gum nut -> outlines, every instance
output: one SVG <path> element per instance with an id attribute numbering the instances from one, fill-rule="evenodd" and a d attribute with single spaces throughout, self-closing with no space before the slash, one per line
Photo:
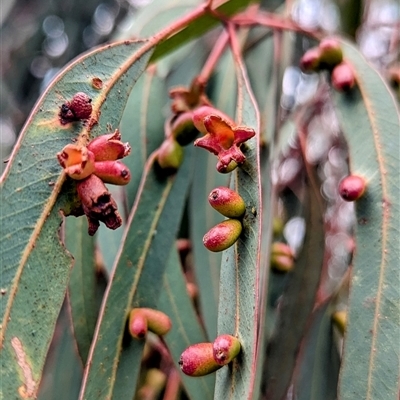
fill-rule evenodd
<path id="1" fill-rule="evenodd" d="M 172 136 L 181 146 L 185 146 L 193 142 L 199 134 L 199 132 L 193 124 L 192 111 L 188 111 L 178 115 L 173 121 L 171 128 Z"/>
<path id="2" fill-rule="evenodd" d="M 224 250 L 228 248 L 234 244 L 238 239 L 242 231 L 242 225 L 240 221 L 236 219 L 229 219 L 222 222 L 212 228 L 204 235 L 203 239 L 203 243 L 205 247 L 209 250 L 213 252 L 219 252 Z"/>
<path id="3" fill-rule="evenodd" d="M 178 362 L 183 373 L 189 376 L 195 377 L 202 376 L 209 374 L 217 370 L 222 367 L 214 360 L 213 353 L 213 344 L 208 342 L 206 343 L 200 343 L 189 346 L 181 355 L 179 362 Z"/>
<path id="4" fill-rule="evenodd" d="M 177 170 L 182 163 L 184 154 L 182 146 L 176 141 L 171 139 L 166 139 L 159 148 L 157 157 L 159 165 L 162 169 L 173 170 Z"/>
<path id="5" fill-rule="evenodd" d="M 343 54 L 340 43 L 337 39 L 333 38 L 326 38 L 320 42 L 319 46 L 320 52 L 320 63 L 322 67 L 330 69 L 341 63 L 343 59 Z"/>
<path id="6" fill-rule="evenodd" d="M 216 338 L 213 343 L 213 356 L 215 361 L 221 366 L 226 365 L 232 361 L 241 351 L 241 346 L 240 341 L 235 337 L 230 335 L 221 335 Z"/>
<path id="7" fill-rule="evenodd" d="M 211 206 L 217 211 L 223 215 L 229 218 L 239 218 L 243 216 L 245 212 L 246 208 L 244 201 L 240 195 L 237 192 L 226 187 L 217 187 L 209 194 L 208 199 Z"/>
<path id="8" fill-rule="evenodd" d="M 364 193 L 366 188 L 366 184 L 364 178 L 356 175 L 350 175 L 342 180 L 339 185 L 339 193 L 343 200 L 348 201 L 355 201 L 361 198 Z"/>

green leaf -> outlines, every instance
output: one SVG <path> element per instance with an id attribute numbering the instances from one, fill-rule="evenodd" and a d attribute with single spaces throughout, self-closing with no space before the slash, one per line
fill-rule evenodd
<path id="1" fill-rule="evenodd" d="M 85 363 L 87 358 L 95 327 L 100 306 L 99 297 L 99 291 L 104 291 L 105 287 L 105 282 L 99 281 L 100 276 L 96 273 L 95 250 L 95 239 L 87 234 L 88 224 L 86 218 L 81 217 L 79 218 L 67 218 L 65 222 L 65 246 L 74 258 L 74 265 L 71 273 L 69 287 L 69 300 L 74 333 L 82 362 Z"/>
<path id="2" fill-rule="evenodd" d="M 249 84 L 246 72 L 241 60 L 236 60 L 238 87 L 238 99 L 236 119 L 237 123 L 254 128 L 256 132 L 256 137 L 246 142 L 246 162 L 232 173 L 234 180 L 234 187 L 243 198 L 246 204 L 246 213 L 243 220 L 243 232 L 237 243 L 223 253 L 222 260 L 220 282 L 220 295 L 218 315 L 218 334 L 230 334 L 238 337 L 242 345 L 241 355 L 233 360 L 231 367 L 226 367 L 217 371 L 217 378 L 215 392 L 215 399 L 251 399 L 254 390 L 255 378 L 255 369 L 257 358 L 257 338 L 259 311 L 259 279 L 260 275 L 259 264 L 261 224 L 260 193 L 261 187 L 259 169 L 259 135 L 260 129 L 258 111 Z"/>
<path id="3" fill-rule="evenodd" d="M 315 304 L 316 294 L 319 284 L 321 270 L 323 265 L 325 242 L 323 219 L 324 205 L 320 192 L 320 185 L 314 167 L 308 166 L 307 170 L 308 176 L 305 184 L 306 194 L 303 200 L 304 208 L 304 217 L 306 224 L 306 231 L 303 245 L 292 272 L 288 279 L 287 286 L 283 294 L 279 307 L 278 319 L 276 323 L 276 329 L 268 345 L 265 368 L 264 386 L 263 391 L 269 399 L 282 399 L 285 395 L 290 383 L 295 366 L 301 342 L 306 332 L 307 323 Z"/>
<path id="4" fill-rule="evenodd" d="M 146 165 L 143 178 L 136 201 L 126 226 L 126 230 L 115 267 L 111 276 L 100 314 L 86 368 L 80 398 L 89 399 L 96 397 L 122 399 L 133 397 L 140 365 L 143 342 L 127 338 L 124 341 L 125 328 L 129 311 L 134 307 L 156 307 L 167 259 L 165 253 L 166 249 L 170 249 L 175 239 L 179 226 L 184 203 L 190 180 L 191 149 L 186 149 L 184 162 L 175 176 L 162 178 L 155 168 L 155 155 L 151 156 Z"/>
<path id="5" fill-rule="evenodd" d="M 130 142 L 132 147 L 131 154 L 124 161 L 131 171 L 131 180 L 127 186 L 127 199 L 129 210 L 133 205 L 140 182 L 144 166 L 150 154 L 159 147 L 164 138 L 164 128 L 165 116 L 162 111 L 165 107 L 168 100 L 168 95 L 165 80 L 159 77 L 157 65 L 150 68 L 140 77 L 131 94 L 127 103 L 125 111 L 121 121 L 121 129 L 122 137 Z"/>
<path id="6" fill-rule="evenodd" d="M 53 339 L 48 352 L 43 372 L 43 377 L 41 381 L 37 399 L 40 400 L 53 400 L 56 393 L 59 400 L 73 400 L 78 398 L 83 372 L 83 367 L 77 352 L 76 343 L 71 328 L 70 316 L 68 310 L 67 304 L 65 301 L 57 321 Z"/>
<path id="7" fill-rule="evenodd" d="M 349 95 L 339 94 L 335 96 L 337 108 L 341 118 L 341 124 L 349 146 L 351 173 L 365 177 L 367 184 L 367 192 L 356 204 L 357 225 L 355 231 L 355 239 L 357 246 L 354 256 L 348 315 L 348 328 L 345 340 L 343 360 L 340 378 L 339 395 L 340 399 L 398 399 L 400 350 L 399 346 L 400 328 L 400 287 L 398 277 L 400 253 L 398 221 L 400 209 L 399 204 L 399 186 L 400 155 L 399 136 L 400 128 L 399 113 L 392 95 L 381 77 L 352 45 L 343 40 L 342 44 L 345 58 L 352 66 L 356 74 L 357 86 Z"/>
<path id="8" fill-rule="evenodd" d="M 169 316 L 172 322 L 172 329 L 164 338 L 173 358 L 176 368 L 180 371 L 178 363 L 181 354 L 187 347 L 195 343 L 206 342 L 207 338 L 201 326 L 192 301 L 188 294 L 177 250 L 174 246 L 169 257 L 163 280 L 163 287 L 158 302 L 158 308 Z M 204 400 L 213 398 L 213 394 L 215 379 L 215 375 L 210 375 L 194 379 L 180 372 L 181 379 L 189 399 L 194 400 Z"/>
<path id="9" fill-rule="evenodd" d="M 61 221 L 59 210 L 66 208 L 70 201 L 65 185 L 61 196 L 57 199 L 65 179 L 54 155 L 78 135 L 82 140 L 88 136 L 90 124 L 77 123 L 61 125 L 58 116 L 60 106 L 78 91 L 85 91 L 93 100 L 94 115 L 101 110 L 98 122 L 91 134 L 105 133 L 109 123 L 114 129 L 118 124 L 129 92 L 147 64 L 151 52 L 143 48 L 147 42 L 128 41 L 105 46 L 90 52 L 71 63 L 53 82 L 36 105 L 24 128 L 0 182 L 0 201 L 2 208 L 0 219 L 2 234 L 0 241 L 0 259 L 2 267 L 0 286 L 4 292 L 0 299 L 0 308 L 2 323 L 0 334 L 1 353 L 0 360 L 4 379 L 3 389 L 5 397 L 14 398 L 19 390 L 26 390 L 26 398 L 35 397 L 44 362 L 67 285 L 71 261 L 62 248 L 57 232 Z M 103 88 L 98 91 L 91 84 L 93 76 L 103 80 Z M 105 102 L 107 96 L 120 100 Z"/>
<path id="10" fill-rule="evenodd" d="M 182 29 L 176 34 L 172 36 L 158 45 L 150 61 L 154 62 L 179 47 L 193 39 L 197 38 L 213 28 L 219 25 L 220 21 L 213 16 L 205 13 Z M 214 10 L 227 17 L 233 15 L 243 9 L 255 0 L 228 0 Z M 204 9 L 203 5 L 199 6 Z"/>
<path id="11" fill-rule="evenodd" d="M 305 337 L 300 350 L 298 360 L 294 375 L 293 389 L 295 398 L 301 400 L 337 400 L 337 387 L 340 363 L 340 359 L 338 349 L 334 339 L 332 321 L 332 313 L 334 309 L 330 299 L 314 311 Z"/>

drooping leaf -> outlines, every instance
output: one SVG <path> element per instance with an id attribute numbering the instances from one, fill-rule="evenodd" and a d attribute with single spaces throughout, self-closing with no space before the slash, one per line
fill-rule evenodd
<path id="1" fill-rule="evenodd" d="M 156 171 L 155 155 L 151 156 L 147 162 L 137 198 L 131 212 L 116 263 L 106 292 L 86 367 L 80 398 L 91 399 L 98 396 L 119 399 L 133 397 L 140 365 L 143 342 L 123 337 L 126 333 L 125 328 L 129 311 L 134 307 L 145 307 L 156 308 L 164 271 L 168 257 L 165 253 L 166 249 L 170 249 L 175 239 L 179 226 L 191 174 L 191 149 L 187 149 L 184 162 L 175 176 L 163 177 Z"/>
<path id="2" fill-rule="evenodd" d="M 40 400 L 53 400 L 56 392 L 59 400 L 74 400 L 78 398 L 83 372 L 83 366 L 78 354 L 74 337 L 71 327 L 71 322 L 66 301 L 61 309 L 54 333 L 53 339 L 48 352 L 37 399 Z"/>
<path id="3" fill-rule="evenodd" d="M 193 303 L 187 292 L 186 285 L 177 250 L 173 248 L 169 257 L 163 280 L 163 284 L 157 308 L 167 314 L 170 318 L 172 322 L 172 329 L 164 338 L 173 358 L 176 368 L 180 371 L 178 363 L 181 353 L 189 346 L 195 343 L 206 342 L 207 339 L 194 308 Z M 204 400 L 213 398 L 215 375 L 211 375 L 195 378 L 189 377 L 180 372 L 181 379 L 189 399 L 194 400 Z"/>
<path id="4" fill-rule="evenodd" d="M 297 357 L 301 342 L 305 334 L 308 321 L 315 304 L 317 291 L 324 258 L 324 229 L 323 220 L 324 204 L 320 192 L 319 183 L 314 167 L 309 166 L 307 179 L 305 183 L 307 193 L 303 201 L 304 207 L 304 218 L 306 222 L 306 230 L 303 245 L 292 272 L 288 279 L 287 285 L 280 302 L 275 331 L 268 345 L 265 364 L 265 373 L 263 385 L 263 392 L 267 399 L 282 399 L 288 389 L 296 363 Z"/>
<path id="5" fill-rule="evenodd" d="M 65 125 L 60 124 L 58 115 L 61 105 L 79 91 L 86 92 L 92 99 L 95 116 L 101 110 L 97 123 L 92 130 L 92 134 L 106 133 L 108 124 L 114 128 L 118 125 L 126 99 L 134 83 L 145 67 L 151 52 L 143 50 L 144 42 L 127 41 L 99 48 L 72 62 L 53 82 L 38 102 L 21 133 L 13 154 L 1 179 L 0 201 L 2 208 L 0 219 L 2 234 L 0 241 L 0 257 L 2 268 L 0 286 L 5 290 L 0 299 L 2 325 L 0 340 L 3 347 L 0 354 L 1 366 L 5 378 L 3 390 L 6 397 L 15 397 L 19 387 L 25 389 L 27 398 L 35 396 L 44 361 L 67 285 L 71 261 L 62 248 L 57 233 L 61 221 L 58 210 L 66 208 L 70 200 L 66 190 L 59 196 L 65 177 L 58 164 L 55 156 L 65 145 L 78 136 L 83 140 L 88 136 L 91 124 L 74 123 Z M 93 77 L 103 80 L 103 86 L 99 91 L 92 86 Z M 118 97 L 119 102 L 105 102 L 107 96 Z M 17 363 L 23 363 L 24 369 Z"/>
<path id="6" fill-rule="evenodd" d="M 234 187 L 243 198 L 246 204 L 246 213 L 243 220 L 243 232 L 237 243 L 223 253 L 222 258 L 220 281 L 220 297 L 218 315 L 218 334 L 230 334 L 238 337 L 242 345 L 241 355 L 233 360 L 231 367 L 226 367 L 217 371 L 217 376 L 215 392 L 215 399 L 251 399 L 253 395 L 255 380 L 254 370 L 257 359 L 257 335 L 259 312 L 259 261 L 260 240 L 261 202 L 259 166 L 259 134 L 260 130 L 258 110 L 250 87 L 244 65 L 240 59 L 235 59 L 237 71 L 238 87 L 236 123 L 254 128 L 257 136 L 246 142 L 246 162 L 233 173 Z"/>
<path id="7" fill-rule="evenodd" d="M 332 313 L 334 309 L 329 298 L 325 303 L 321 305 L 314 311 L 305 337 L 300 350 L 293 381 L 295 397 L 300 400 L 317 400 L 322 399 L 329 400 L 333 400 L 337 399 L 337 387 L 340 363 L 340 359 L 338 349 L 334 339 L 332 321 Z"/>
<path id="8" fill-rule="evenodd" d="M 99 291 L 104 291 L 105 287 L 105 283 L 96 272 L 95 247 L 95 239 L 87 234 L 88 224 L 86 218 L 82 217 L 80 218 L 67 218 L 65 222 L 64 241 L 66 247 L 74 258 L 74 265 L 71 273 L 69 287 L 69 300 L 71 311 L 71 317 L 73 325 L 73 330 L 79 353 L 83 364 L 86 362 L 97 319 L 98 312 L 100 307 L 99 296 Z"/>
<path id="9" fill-rule="evenodd" d="M 356 250 L 354 255 L 348 315 L 348 328 L 346 333 L 338 396 L 342 399 L 393 399 L 398 398 L 400 357 L 399 339 L 400 335 L 400 287 L 398 279 L 400 253 L 398 221 L 400 209 L 399 204 L 399 186 L 400 154 L 399 135 L 400 129 L 399 112 L 393 97 L 380 75 L 372 68 L 352 45 L 343 40 L 342 44 L 345 58 L 352 66 L 356 74 L 357 86 L 350 94 L 337 94 L 335 98 L 342 125 L 349 147 L 351 173 L 360 175 L 366 179 L 367 189 L 365 194 L 356 204 L 356 213 L 357 223 L 355 231 Z"/>

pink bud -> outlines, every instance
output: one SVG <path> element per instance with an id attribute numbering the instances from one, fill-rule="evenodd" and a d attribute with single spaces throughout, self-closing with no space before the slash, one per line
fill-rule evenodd
<path id="1" fill-rule="evenodd" d="M 230 218 L 238 218 L 242 217 L 245 212 L 246 208 L 244 201 L 242 198 L 237 192 L 226 187 L 217 187 L 212 191 L 208 197 L 209 202 L 212 207 L 217 211 L 223 215 Z"/>
<path id="2" fill-rule="evenodd" d="M 360 199 L 364 193 L 366 188 L 366 184 L 365 179 L 361 177 L 356 175 L 350 175 L 342 180 L 339 185 L 339 193 L 343 200 L 348 201 L 354 201 Z"/>
<path id="3" fill-rule="evenodd" d="M 206 248 L 211 251 L 215 252 L 219 252 L 224 250 L 228 248 L 234 244 L 238 239 L 242 231 L 242 225 L 240 221 L 236 219 L 229 219 L 222 222 L 212 228 L 204 235 L 203 239 L 203 243 Z"/>
<path id="4" fill-rule="evenodd" d="M 180 367 L 183 373 L 187 375 L 195 377 L 198 376 L 203 376 L 211 373 L 222 367 L 214 360 L 213 353 L 213 347 L 212 343 L 206 342 L 208 343 L 200 343 L 189 346 L 181 355 L 179 362 Z"/>
<path id="5" fill-rule="evenodd" d="M 232 361 L 241 351 L 241 346 L 240 341 L 235 337 L 230 335 L 221 335 L 216 338 L 213 343 L 213 356 L 215 361 L 221 366 L 226 365 Z"/>

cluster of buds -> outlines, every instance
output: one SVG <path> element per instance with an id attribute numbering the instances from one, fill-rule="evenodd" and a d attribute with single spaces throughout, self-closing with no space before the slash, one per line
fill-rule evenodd
<path id="1" fill-rule="evenodd" d="M 225 334 L 217 337 L 213 343 L 209 342 L 199 343 L 189 346 L 181 355 L 179 362 L 178 362 L 183 373 L 189 376 L 195 377 L 202 376 L 209 374 L 232 362 L 233 359 L 238 356 L 241 350 L 241 345 L 239 340 L 235 337 L 230 335 Z"/>
<path id="2" fill-rule="evenodd" d="M 183 88 L 177 88 L 170 91 L 172 102 L 171 108 L 174 116 L 166 121 L 165 128 L 166 139 L 160 149 L 159 156 L 159 164 L 164 168 L 174 168 L 181 158 L 181 151 L 180 146 L 184 146 L 194 142 L 195 146 L 202 147 L 216 155 L 218 159 L 217 170 L 222 173 L 228 173 L 235 169 L 238 165 L 243 164 L 246 158 L 240 148 L 243 143 L 255 135 L 255 131 L 249 127 L 237 126 L 233 120 L 221 111 L 213 107 L 204 92 L 204 85 L 195 79 L 189 89 Z M 195 140 L 200 133 L 204 136 Z"/>
<path id="3" fill-rule="evenodd" d="M 210 205 L 217 211 L 229 219 L 218 224 L 209 230 L 203 237 L 203 244 L 209 251 L 218 252 L 222 251 L 233 245 L 239 238 L 242 232 L 242 224 L 241 219 L 245 213 L 246 207 L 245 203 L 241 196 L 236 192 L 226 187 L 217 187 L 216 189 L 212 190 L 208 197 Z"/>
<path id="4" fill-rule="evenodd" d="M 104 183 L 108 183 L 118 185 L 126 185 L 130 180 L 130 172 L 127 166 L 118 160 L 128 155 L 131 149 L 128 143 L 121 142 L 121 133 L 117 130 L 111 134 L 102 135 L 92 140 L 86 147 L 78 144 L 68 144 L 61 152 L 57 153 L 57 157 L 60 164 L 68 176 L 77 181 L 77 191 L 81 204 L 80 209 L 74 212 L 74 215 L 86 215 L 89 223 L 89 235 L 94 235 L 98 228 L 101 221 L 110 229 L 115 229 L 121 226 L 122 220 L 118 212 L 116 203 Z"/>
<path id="5" fill-rule="evenodd" d="M 294 265 L 294 254 L 290 246 L 284 243 L 280 242 L 273 242 L 271 250 L 271 268 L 277 271 L 282 272 L 288 272 L 292 270 Z"/>
<path id="6" fill-rule="evenodd" d="M 82 92 L 77 92 L 73 97 L 71 101 L 67 101 L 63 103 L 60 109 L 59 116 L 61 124 L 65 125 L 65 124 L 76 121 L 89 119 L 92 113 L 92 107 L 91 100 L 87 94 Z"/>
<path id="7" fill-rule="evenodd" d="M 148 308 L 133 308 L 130 313 L 128 326 L 129 332 L 133 338 L 138 339 L 143 339 L 146 337 L 148 330 L 160 336 L 167 334 L 170 330 L 172 326 L 170 318 L 164 313 L 160 311 L 154 309 Z"/>
<path id="8" fill-rule="evenodd" d="M 363 195 L 366 189 L 366 184 L 365 179 L 360 176 L 356 175 L 350 175 L 341 180 L 339 184 L 339 193 L 343 200 L 350 202 L 360 199 Z"/>
<path id="9" fill-rule="evenodd" d="M 354 87 L 355 83 L 355 77 L 354 72 L 350 65 L 343 60 L 343 53 L 339 42 L 333 38 L 328 38 L 321 41 L 318 47 L 311 48 L 303 56 L 300 61 L 300 67 L 305 72 L 317 72 L 323 70 L 327 70 L 331 72 L 331 83 L 334 88 L 339 91 L 348 91 Z"/>

